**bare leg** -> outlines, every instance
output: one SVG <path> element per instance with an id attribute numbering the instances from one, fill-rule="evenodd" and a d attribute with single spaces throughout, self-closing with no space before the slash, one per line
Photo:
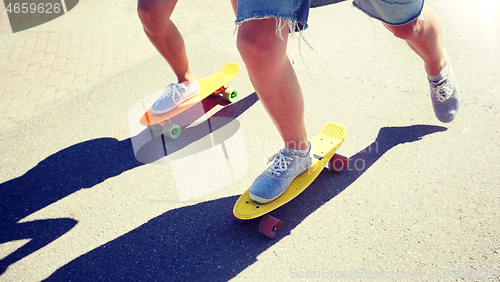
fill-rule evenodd
<path id="1" fill-rule="evenodd" d="M 384 25 L 397 37 L 405 40 L 412 49 L 424 60 L 426 73 L 432 76 L 439 74 L 445 65 L 446 61 L 443 51 L 443 46 L 441 32 L 441 26 L 439 18 L 435 12 L 430 8 L 425 5 L 421 16 L 415 20 L 407 24 L 400 26 L 392 26 L 385 24 Z"/>
<path id="2" fill-rule="evenodd" d="M 238 29 L 237 46 L 248 71 L 250 79 L 261 101 L 273 120 L 285 144 L 287 149 L 306 149 L 308 144 L 304 121 L 304 103 L 299 83 L 289 59 L 286 54 L 288 36 L 279 37 L 276 33 L 276 19 L 253 20 L 243 23 Z M 288 24 L 281 31 L 284 36 L 288 34 Z"/>
<path id="3" fill-rule="evenodd" d="M 235 16 L 237 16 L 237 0 L 231 0 L 231 3 Z M 288 49 L 286 52 L 288 58 L 292 64 L 293 66 L 295 63 L 293 57 L 290 51 Z"/>
<path id="4" fill-rule="evenodd" d="M 237 0 L 231 0 L 231 1 L 232 8 L 236 17 L 237 14 Z"/>
<path id="5" fill-rule="evenodd" d="M 460 104 L 460 93 L 456 79 L 450 63 L 447 59 L 444 53 L 442 40 L 440 20 L 437 15 L 431 8 L 425 6 L 420 17 L 408 24 L 400 26 L 386 26 L 397 37 L 404 39 L 408 44 L 423 60 L 425 64 L 425 69 L 428 75 L 430 90 L 434 112 L 437 118 L 442 122 L 451 122 L 455 117 Z"/>
<path id="6" fill-rule="evenodd" d="M 165 59 L 171 67 L 177 77 L 179 83 L 188 81 L 192 81 L 196 79 L 190 67 L 187 56 L 183 39 L 180 33 L 174 24 L 170 19 L 170 17 L 178 0 L 139 0 L 137 9 L 139 17 L 143 25 L 145 33 L 158 51 Z"/>

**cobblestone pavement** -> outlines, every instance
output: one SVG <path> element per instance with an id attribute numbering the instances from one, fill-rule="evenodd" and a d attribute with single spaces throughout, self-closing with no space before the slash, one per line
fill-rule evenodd
<path id="1" fill-rule="evenodd" d="M 81 0 L 78 5 L 67 14 L 42 25 L 13 34 L 4 5 L 0 5 L 0 120 L 11 119 L 22 116 L 35 108 L 61 97 L 67 93 L 134 64 L 157 53 L 145 35 L 137 15 L 135 0 Z M 174 23 L 190 16 L 197 19 L 199 24 L 206 21 L 215 21 L 221 17 L 227 17 L 227 7 L 220 9 L 222 1 L 181 1 L 173 14 Z"/>
<path id="2" fill-rule="evenodd" d="M 115 1 L 83 0 L 71 11 L 65 15 L 45 24 L 17 33 L 12 34 L 6 12 L 3 8 L 0 15 L 0 119 L 7 119 L 22 115 L 71 91 L 111 73 L 122 69 L 129 64 L 147 57 L 153 53 L 154 49 L 144 35 L 135 11 L 135 1 Z"/>

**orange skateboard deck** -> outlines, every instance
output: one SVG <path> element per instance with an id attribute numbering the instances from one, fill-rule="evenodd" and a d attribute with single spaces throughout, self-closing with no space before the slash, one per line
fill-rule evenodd
<path id="1" fill-rule="evenodd" d="M 272 202 L 265 204 L 261 204 L 254 201 L 249 198 L 249 188 L 240 197 L 235 204 L 232 211 L 232 217 L 238 221 L 243 222 L 263 216 L 259 225 L 259 231 L 272 239 L 276 238 L 279 234 L 283 225 L 281 221 L 267 214 L 292 200 L 306 189 L 317 177 L 326 165 L 331 170 L 341 173 L 347 166 L 348 159 L 335 153 L 342 143 L 346 135 L 346 128 L 341 125 L 333 123 L 328 123 L 323 127 L 322 131 L 311 140 L 313 152 L 313 162 L 311 167 L 306 171 L 293 180 L 293 181 L 284 193 Z"/>
<path id="2" fill-rule="evenodd" d="M 200 102 L 207 97 L 213 94 L 221 94 L 227 101 L 232 102 L 236 100 L 238 93 L 235 89 L 225 87 L 225 85 L 236 77 L 240 70 L 240 65 L 233 63 L 227 63 L 220 71 L 207 77 L 203 78 L 199 80 L 200 88 L 200 93 L 192 98 L 185 101 L 172 111 L 161 115 L 156 115 L 152 113 L 150 108 L 141 118 L 140 123 L 145 126 L 152 127 L 156 130 L 155 126 L 164 127 L 164 132 L 168 132 L 168 137 L 175 139 L 179 137 L 182 129 L 177 125 L 170 122 L 170 119 L 187 110 Z"/>

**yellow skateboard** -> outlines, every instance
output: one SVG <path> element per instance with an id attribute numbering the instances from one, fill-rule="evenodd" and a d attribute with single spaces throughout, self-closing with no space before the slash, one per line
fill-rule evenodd
<path id="1" fill-rule="evenodd" d="M 274 210 L 292 200 L 308 187 L 316 178 L 326 165 L 331 170 L 341 173 L 346 169 L 348 160 L 346 157 L 336 154 L 335 153 L 342 143 L 346 135 L 346 128 L 341 125 L 333 123 L 328 123 L 323 127 L 322 131 L 311 140 L 313 152 L 313 162 L 310 168 L 296 178 L 294 180 L 283 194 L 275 200 L 266 204 L 261 204 L 254 201 L 249 198 L 249 189 L 241 195 L 234 206 L 231 214 L 234 219 L 240 222 L 245 223 L 249 220 L 263 216 L 259 225 L 259 232 L 273 239 L 278 236 L 282 228 L 283 223 L 279 220 L 267 214 Z"/>
<path id="2" fill-rule="evenodd" d="M 169 138 L 174 139 L 178 138 L 181 133 L 181 127 L 171 122 L 170 119 L 187 110 L 200 102 L 207 97 L 213 94 L 222 95 L 224 99 L 230 102 L 233 102 L 237 99 L 238 93 L 235 89 L 225 87 L 224 85 L 233 80 L 239 72 L 241 67 L 235 63 L 228 63 L 218 72 L 209 76 L 199 80 L 200 90 L 199 94 L 185 101 L 172 111 L 161 115 L 156 115 L 152 113 L 150 108 L 141 118 L 140 122 L 142 125 L 150 127 L 154 130 L 163 130 Z"/>

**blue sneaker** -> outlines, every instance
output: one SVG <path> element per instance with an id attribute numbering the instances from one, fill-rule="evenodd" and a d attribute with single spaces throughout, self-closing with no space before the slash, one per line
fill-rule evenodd
<path id="1" fill-rule="evenodd" d="M 458 109 L 460 105 L 460 93 L 453 69 L 447 54 L 445 50 L 445 55 L 447 59 L 447 65 L 448 71 L 448 75 L 438 81 L 429 81 L 433 108 L 436 116 L 441 122 L 446 123 L 451 122 L 455 117 L 457 113 Z"/>
<path id="2" fill-rule="evenodd" d="M 311 144 L 309 144 L 306 155 L 302 157 L 287 149 L 283 149 L 270 158 L 268 162 L 273 162 L 260 176 L 258 176 L 250 188 L 250 198 L 255 201 L 262 204 L 268 203 L 274 200 L 284 193 L 294 179 L 299 175 L 304 172 L 312 165 L 311 150 Z"/>
<path id="3" fill-rule="evenodd" d="M 200 91 L 200 87 L 198 81 L 196 81 L 190 86 L 186 86 L 185 84 L 181 83 L 174 84 L 174 83 L 169 84 L 164 90 L 164 91 L 160 98 L 158 98 L 152 106 L 150 111 L 154 114 L 159 115 L 167 113 L 175 109 L 180 104 L 184 101 L 189 99 L 197 95 Z"/>

